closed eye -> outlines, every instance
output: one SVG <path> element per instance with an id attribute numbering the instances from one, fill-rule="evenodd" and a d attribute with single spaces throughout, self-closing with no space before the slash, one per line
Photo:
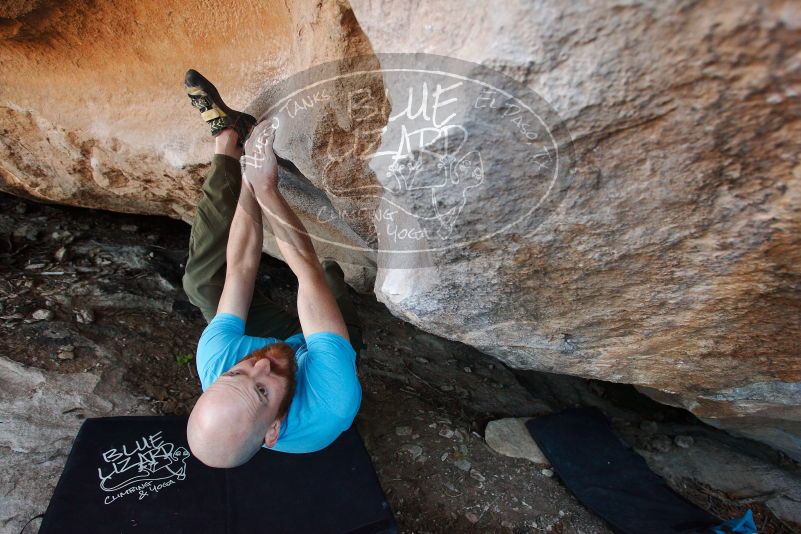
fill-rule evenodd
<path id="1" fill-rule="evenodd" d="M 260 384 L 257 384 L 254 389 L 266 400 L 268 400 L 268 393 L 267 388 Z"/>

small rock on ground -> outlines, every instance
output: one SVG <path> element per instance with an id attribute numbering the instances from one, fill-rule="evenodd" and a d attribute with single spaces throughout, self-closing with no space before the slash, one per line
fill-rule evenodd
<path id="1" fill-rule="evenodd" d="M 95 318 L 92 310 L 85 308 L 80 308 L 75 311 L 76 321 L 81 324 L 89 324 L 93 323 Z"/>
<path id="2" fill-rule="evenodd" d="M 527 430 L 525 423 L 529 418 L 506 418 L 489 422 L 485 430 L 485 440 L 488 446 L 500 454 L 516 458 L 524 458 L 538 464 L 549 464 L 549 462 Z"/>
<path id="3" fill-rule="evenodd" d="M 409 454 L 413 460 L 414 460 L 421 456 L 423 452 L 423 450 L 421 446 L 413 444 L 404 444 L 398 451 L 402 453 Z"/>
<path id="4" fill-rule="evenodd" d="M 53 318 L 55 314 L 51 310 L 45 309 L 39 309 L 33 312 L 32 317 L 35 320 L 49 320 Z"/>
<path id="5" fill-rule="evenodd" d="M 651 442 L 651 447 L 655 450 L 660 452 L 665 453 L 670 451 L 672 446 L 672 442 L 668 436 L 662 435 L 656 435 Z"/>
<path id="6" fill-rule="evenodd" d="M 643 421 L 640 426 L 640 429 L 647 434 L 655 434 L 658 430 L 658 426 L 656 422 L 652 421 Z"/>
<path id="7" fill-rule="evenodd" d="M 480 482 L 484 482 L 486 479 L 480 472 L 473 468 L 471 469 L 470 470 L 470 476 L 474 479 Z"/>
<path id="8" fill-rule="evenodd" d="M 459 469 L 463 471 L 470 471 L 471 467 L 471 463 L 469 461 L 462 459 L 453 462 L 453 465 L 457 467 Z"/>

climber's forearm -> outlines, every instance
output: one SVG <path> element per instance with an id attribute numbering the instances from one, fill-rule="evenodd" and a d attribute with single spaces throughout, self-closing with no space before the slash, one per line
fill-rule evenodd
<path id="1" fill-rule="evenodd" d="M 226 278 L 218 306 L 217 313 L 230 313 L 238 316 L 246 321 L 248 312 L 252 298 L 262 252 L 263 234 L 261 211 L 256 200 L 247 188 L 243 187 L 231 224 L 226 251 Z"/>
<path id="2" fill-rule="evenodd" d="M 322 275 L 322 270 L 313 245 L 303 224 L 286 201 L 277 187 L 266 187 L 256 191 L 256 196 L 265 220 L 269 223 L 277 242 L 278 247 L 284 259 L 301 283 L 310 278 L 317 278 Z"/>
<path id="3" fill-rule="evenodd" d="M 257 192 L 257 197 L 265 218 L 270 224 L 282 255 L 298 279 L 297 311 L 304 337 L 320 332 L 326 332 L 340 335 L 349 340 L 347 329 L 337 302 L 327 283 L 321 266 L 316 255 L 313 244 L 303 225 L 281 194 L 276 185 Z"/>
<path id="4" fill-rule="evenodd" d="M 261 257 L 263 242 L 263 231 L 261 210 L 255 198 L 248 188 L 243 186 L 240 194 L 239 201 L 232 220 L 226 252 L 226 261 L 229 268 L 233 266 L 239 269 L 249 269 L 258 270 Z"/>

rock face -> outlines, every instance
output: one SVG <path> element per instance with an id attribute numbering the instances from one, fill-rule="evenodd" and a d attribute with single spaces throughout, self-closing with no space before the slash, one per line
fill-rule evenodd
<path id="1" fill-rule="evenodd" d="M 355 0 L 355 14 L 376 52 L 432 52 L 485 63 L 518 79 L 547 99 L 564 119 L 574 139 L 575 173 L 559 207 L 543 218 L 533 235 L 500 235 L 461 255 L 437 255 L 427 283 L 386 273 L 392 284 L 378 282 L 376 292 L 394 313 L 426 329 L 473 345 L 511 365 L 636 384 L 659 400 L 686 407 L 706 421 L 773 444 L 801 459 L 801 285 L 801 164 L 799 160 L 801 72 L 801 8 L 789 1 L 760 7 L 747 2 L 640 5 L 507 2 L 502 8 L 446 2 L 399 5 L 381 1 Z M 487 214 L 506 211 L 508 205 L 527 197 L 496 186 L 497 197 L 481 206 Z"/>
<path id="2" fill-rule="evenodd" d="M 313 64 L 372 52 L 346 1 L 259 4 L 230 2 L 212 6 L 198 1 L 141 2 L 136 5 L 43 1 L 0 3 L 0 187 L 16 194 L 87 207 L 150 214 L 163 214 L 191 222 L 205 170 L 213 152 L 212 138 L 185 96 L 182 77 L 189 67 L 209 75 L 232 107 L 260 115 L 260 98 L 274 83 Z M 301 185 L 289 191 L 294 205 L 313 214 L 331 204 L 323 193 Z M 353 254 L 349 278 L 362 290 L 369 289 L 374 265 L 362 255 Z M 329 235 L 337 242 L 361 242 L 351 229 L 319 224 L 312 218 L 303 219 L 317 234 Z M 319 246 L 321 254 L 344 260 L 340 251 Z M 267 239 L 267 250 L 277 256 L 277 248 Z"/>
<path id="3" fill-rule="evenodd" d="M 209 139 L 181 92 L 181 75 L 190 66 L 210 75 L 233 105 L 282 119 L 275 150 L 285 161 L 284 188 L 316 239 L 320 254 L 347 262 L 346 275 L 357 289 L 372 289 L 398 315 L 428 331 L 472 345 L 514 366 L 635 384 L 659 400 L 686 407 L 706 421 L 773 444 L 801 459 L 801 161 L 801 11 L 795 2 L 754 3 L 565 4 L 561 2 L 482 4 L 369 1 L 276 4 L 263 7 L 237 1 L 214 7 L 177 0 L 167 5 L 126 7 L 43 2 L 0 12 L 0 178 L 3 189 L 58 202 L 123 211 L 166 214 L 189 222 L 209 152 Z M 481 63 L 510 77 L 551 105 L 539 109 L 568 165 L 548 189 L 527 174 L 538 175 L 540 146 L 521 146 L 498 134 L 481 110 L 459 115 L 462 131 L 438 124 L 437 137 L 408 148 L 402 159 L 386 158 L 407 87 L 395 56 L 370 56 L 374 52 L 427 52 Z M 328 73 L 329 89 L 294 115 L 282 104 L 275 83 L 320 62 L 367 54 L 357 66 L 386 71 L 359 79 L 336 77 L 354 67 L 335 64 L 292 83 L 307 88 Z M 397 212 L 398 218 L 411 217 L 416 238 L 409 256 L 383 215 Z M 435 189 L 433 172 L 410 174 L 420 168 L 441 170 L 456 188 Z M 536 215 L 520 226 L 521 210 L 532 205 Z M 464 85 L 453 94 L 475 98 Z M 449 142 L 458 140 L 460 153 L 449 152 Z M 443 238 L 458 246 L 436 246 Z"/>
<path id="4" fill-rule="evenodd" d="M 19 532 L 27 522 L 45 510 L 83 418 L 124 415 L 151 415 L 141 401 L 119 387 L 119 376 L 112 377 L 113 372 L 101 377 L 91 373 L 60 374 L 47 372 L 20 364 L 0 356 L 0 417 L 3 423 L 0 427 L 0 446 L 4 451 L 0 458 L 0 467 L 4 474 L 0 487 L 4 496 L 0 520 L 8 532 Z"/>
<path id="5" fill-rule="evenodd" d="M 801 494 L 801 478 L 791 470 L 779 468 L 774 464 L 754 456 L 743 454 L 716 444 L 702 436 L 692 447 L 683 450 L 675 446 L 666 452 L 653 451 L 641 448 L 636 449 L 654 471 L 677 487 L 714 487 L 719 495 L 726 495 L 734 501 L 744 501 L 755 495 L 766 495 L 764 506 L 774 514 L 789 529 L 796 528 L 801 522 L 801 509 L 797 504 Z"/>

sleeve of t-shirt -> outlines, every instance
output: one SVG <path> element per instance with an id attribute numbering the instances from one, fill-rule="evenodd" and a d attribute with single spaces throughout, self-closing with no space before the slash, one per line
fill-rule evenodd
<path id="1" fill-rule="evenodd" d="M 204 392 L 219 376 L 252 352 L 269 344 L 279 341 L 275 338 L 264 338 L 245 335 L 245 322 L 238 316 L 227 313 L 217 313 L 205 328 L 199 340 L 196 358 L 196 364 L 202 388 Z"/>
<path id="2" fill-rule="evenodd" d="M 332 422 L 339 422 L 338 429 L 334 438 L 349 427 L 357 413 L 361 402 L 361 389 L 357 374 L 355 362 L 356 353 L 349 341 L 340 335 L 326 332 L 319 332 L 306 337 L 307 353 L 306 373 L 308 392 L 320 405 L 324 406 Z"/>

